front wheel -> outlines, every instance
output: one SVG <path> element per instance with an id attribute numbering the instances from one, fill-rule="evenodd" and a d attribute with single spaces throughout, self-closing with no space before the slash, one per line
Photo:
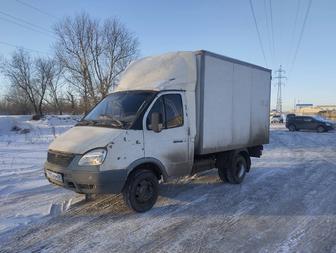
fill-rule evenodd
<path id="1" fill-rule="evenodd" d="M 158 179 L 156 175 L 152 171 L 146 170 L 141 170 L 136 172 L 132 175 L 130 177 L 127 181 L 123 191 L 123 195 L 125 203 L 132 209 L 137 212 L 144 212 L 149 210 L 153 207 L 157 200 L 158 196 Z"/>

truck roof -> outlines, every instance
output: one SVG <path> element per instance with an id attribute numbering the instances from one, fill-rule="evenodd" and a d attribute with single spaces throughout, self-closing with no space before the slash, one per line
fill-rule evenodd
<path id="1" fill-rule="evenodd" d="M 192 91 L 194 91 L 197 78 L 196 58 L 194 52 L 188 51 L 182 51 L 180 52 L 173 52 L 155 56 L 146 57 L 133 62 L 128 66 L 122 75 L 117 90 L 144 89 L 160 90 L 175 89 L 179 90 L 182 89 Z"/>
<path id="2" fill-rule="evenodd" d="M 200 50 L 196 51 L 181 51 L 166 53 L 161 55 L 145 57 L 131 63 L 126 69 L 121 76 L 120 82 L 117 88 L 117 91 L 126 90 L 166 90 L 171 89 L 178 90 L 195 91 L 198 74 L 196 56 L 203 54 L 222 59 L 223 60 L 257 69 L 262 71 L 271 72 L 271 70 L 249 63 L 214 53 L 204 50 Z"/>
<path id="3" fill-rule="evenodd" d="M 210 51 L 204 50 L 199 50 L 194 52 L 196 53 L 194 54 L 207 54 L 212 56 L 218 58 L 231 62 L 236 63 L 258 69 L 263 70 L 268 72 L 272 72 L 272 70 L 261 66 L 250 63 L 233 58 L 218 54 Z"/>

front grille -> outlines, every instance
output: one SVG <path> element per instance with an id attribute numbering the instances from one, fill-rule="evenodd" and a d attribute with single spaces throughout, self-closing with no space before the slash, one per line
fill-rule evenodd
<path id="1" fill-rule="evenodd" d="M 50 163 L 58 165 L 65 167 L 66 167 L 70 164 L 74 157 L 74 154 L 68 153 L 63 153 L 51 151 L 48 151 L 47 161 Z"/>

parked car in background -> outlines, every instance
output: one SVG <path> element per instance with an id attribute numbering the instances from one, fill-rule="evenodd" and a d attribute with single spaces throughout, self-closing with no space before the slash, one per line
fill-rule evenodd
<path id="1" fill-rule="evenodd" d="M 284 121 L 283 117 L 281 116 L 283 115 L 273 115 L 270 120 L 271 123 L 283 123 Z"/>
<path id="2" fill-rule="evenodd" d="M 315 130 L 318 132 L 325 132 L 334 129 L 333 124 L 327 121 L 322 118 L 314 116 L 291 116 L 293 117 L 288 117 L 286 122 L 286 126 L 289 130 L 289 131 L 310 130 Z"/>
<path id="3" fill-rule="evenodd" d="M 293 113 L 290 113 L 286 115 L 286 123 L 290 117 L 294 117 L 297 116 Z"/>

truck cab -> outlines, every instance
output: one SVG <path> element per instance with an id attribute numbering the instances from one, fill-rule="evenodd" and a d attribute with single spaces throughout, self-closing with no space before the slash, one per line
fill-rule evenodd
<path id="1" fill-rule="evenodd" d="M 101 100 L 78 124 L 54 140 L 49 147 L 47 160 L 44 167 L 46 178 L 52 183 L 89 196 L 101 193 L 122 193 L 127 205 L 138 213 L 151 209 L 158 197 L 159 181 L 193 174 L 203 170 L 218 168 L 219 177 L 224 181 L 237 184 L 242 182 L 251 165 L 250 157 L 261 157 L 263 144 L 268 142 L 269 114 L 269 89 L 251 89 L 250 85 L 270 87 L 270 70 L 203 51 L 195 52 L 179 52 L 141 59 L 131 64 L 122 76 L 117 90 Z M 234 81 L 238 87 L 248 86 L 251 94 L 240 95 L 239 89 L 233 89 Z M 228 80 L 227 76 L 236 64 L 237 77 Z M 213 66 L 206 62 L 205 54 L 219 61 Z M 238 80 L 245 73 L 255 77 L 255 79 Z M 223 71 L 219 77 L 210 79 L 210 73 L 215 74 Z M 238 115 L 233 113 L 233 109 L 250 115 Z M 223 64 L 222 69 L 218 69 L 218 63 Z M 242 103 L 241 98 L 246 99 L 247 104 Z M 218 84 L 224 87 L 218 88 Z M 231 95 L 226 94 L 230 91 Z"/>
<path id="2" fill-rule="evenodd" d="M 152 179 L 152 187 L 158 188 L 155 182 L 160 179 L 166 180 L 170 177 L 176 177 L 190 174 L 193 162 L 193 147 L 191 146 L 188 113 L 186 104 L 185 92 L 181 90 L 152 91 L 144 90 L 132 90 L 115 92 L 106 97 L 73 128 L 63 135 L 59 137 L 50 145 L 45 170 L 46 176 L 50 182 L 77 192 L 86 194 L 109 193 L 120 193 L 130 175 L 142 171 L 150 171 L 156 178 Z M 157 199 L 157 194 L 152 197 Z M 142 209 L 134 208 L 141 211 Z"/>

